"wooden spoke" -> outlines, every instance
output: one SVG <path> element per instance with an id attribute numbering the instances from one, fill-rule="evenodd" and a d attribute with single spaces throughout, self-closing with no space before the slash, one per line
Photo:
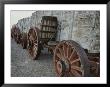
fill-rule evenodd
<path id="1" fill-rule="evenodd" d="M 80 75 L 77 71 L 73 70 L 70 72 L 74 75 L 72 76 L 81 77 L 81 73 Z"/>
<path id="2" fill-rule="evenodd" d="M 76 62 L 80 61 L 79 57 L 78 59 L 77 59 L 73 61 L 71 61 L 71 65 L 72 64 Z"/>
<path id="3" fill-rule="evenodd" d="M 64 51 L 60 48 L 58 48 L 59 51 L 62 57 L 64 57 L 63 52 Z"/>
<path id="4" fill-rule="evenodd" d="M 77 56 L 75 50 L 73 50 L 69 58 L 70 61 L 74 59 L 74 57 L 76 57 Z"/>
<path id="5" fill-rule="evenodd" d="M 62 57 L 60 53 L 58 53 L 56 54 L 59 59 L 63 58 Z"/>
<path id="6" fill-rule="evenodd" d="M 67 57 L 67 48 L 65 44 L 63 44 L 63 47 L 64 57 Z"/>
<path id="7" fill-rule="evenodd" d="M 67 57 L 70 57 L 71 53 L 71 50 L 69 44 L 67 47 Z"/>
<path id="8" fill-rule="evenodd" d="M 57 63 L 59 59 L 58 57 L 55 61 L 55 63 Z"/>
<path id="9" fill-rule="evenodd" d="M 35 38 L 34 43 L 38 43 L 38 40 L 36 39 Z"/>
<path id="10" fill-rule="evenodd" d="M 33 44 L 36 46 L 39 44 L 35 43 Z"/>
<path id="11" fill-rule="evenodd" d="M 79 71 L 83 71 L 81 69 L 81 67 L 75 66 L 71 66 L 71 70 L 72 69 Z"/>
<path id="12" fill-rule="evenodd" d="M 33 57 L 36 57 L 37 52 L 37 48 L 38 47 L 34 46 L 33 51 Z"/>

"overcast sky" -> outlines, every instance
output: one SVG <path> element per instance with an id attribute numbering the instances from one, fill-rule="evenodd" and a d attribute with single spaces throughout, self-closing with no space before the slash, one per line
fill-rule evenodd
<path id="1" fill-rule="evenodd" d="M 34 11 L 11 11 L 11 27 L 14 23 L 15 25 L 18 21 L 18 20 L 26 17 L 30 17 L 31 16 L 33 12 L 36 12 Z"/>

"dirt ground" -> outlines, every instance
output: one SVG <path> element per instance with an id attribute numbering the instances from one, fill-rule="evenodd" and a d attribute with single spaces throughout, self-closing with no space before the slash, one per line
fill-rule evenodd
<path id="1" fill-rule="evenodd" d="M 11 76 L 14 77 L 55 77 L 56 75 L 54 70 L 53 59 L 53 55 L 49 54 L 46 49 L 42 51 L 42 53 L 40 55 L 38 60 L 32 60 L 32 59 L 27 50 L 26 49 L 22 49 L 22 47 L 19 43 L 18 45 L 12 38 L 11 43 Z"/>

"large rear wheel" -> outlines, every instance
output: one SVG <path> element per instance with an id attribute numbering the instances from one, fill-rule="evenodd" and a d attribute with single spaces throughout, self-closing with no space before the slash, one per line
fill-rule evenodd
<path id="1" fill-rule="evenodd" d="M 90 72 L 90 67 L 88 58 L 85 52 L 81 46 L 77 43 L 71 40 L 66 40 L 68 41 L 61 41 L 56 47 L 54 53 L 54 60 L 55 70 L 58 76 L 62 76 L 69 77 L 73 76 L 76 77 L 89 76 Z"/>

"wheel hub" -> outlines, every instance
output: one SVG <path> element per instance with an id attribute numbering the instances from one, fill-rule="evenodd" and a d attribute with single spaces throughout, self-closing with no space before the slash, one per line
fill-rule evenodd
<path id="1" fill-rule="evenodd" d="M 69 72 L 70 68 L 70 65 L 68 60 L 64 59 L 60 60 L 57 62 L 57 72 L 62 76 L 66 75 L 64 74 L 68 72 Z"/>

